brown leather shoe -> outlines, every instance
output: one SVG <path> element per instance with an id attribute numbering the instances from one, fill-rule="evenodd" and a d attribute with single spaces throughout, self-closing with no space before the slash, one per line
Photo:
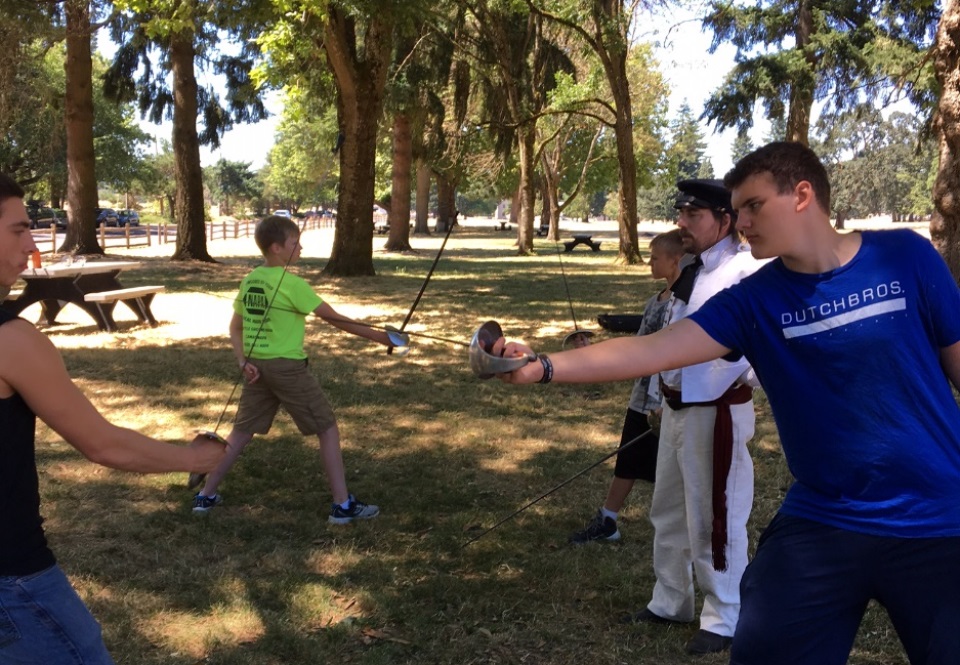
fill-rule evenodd
<path id="1" fill-rule="evenodd" d="M 732 637 L 724 636 L 708 631 L 701 629 L 697 633 L 687 644 L 685 649 L 688 654 L 695 655 L 704 655 L 714 653 L 718 653 L 730 649 L 733 640 Z"/>

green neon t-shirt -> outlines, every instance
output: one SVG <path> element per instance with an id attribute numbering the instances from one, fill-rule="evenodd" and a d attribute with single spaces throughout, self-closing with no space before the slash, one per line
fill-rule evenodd
<path id="1" fill-rule="evenodd" d="M 243 318 L 243 338 L 245 355 L 254 359 L 270 359 L 274 358 L 303 359 L 307 357 L 304 348 L 305 318 L 323 302 L 308 283 L 298 276 L 285 271 L 283 267 L 259 266 L 241 281 L 239 293 L 234 303 L 234 311 Z"/>

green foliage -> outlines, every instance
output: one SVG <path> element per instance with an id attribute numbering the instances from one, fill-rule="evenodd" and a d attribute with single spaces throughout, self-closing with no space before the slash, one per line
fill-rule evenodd
<path id="1" fill-rule="evenodd" d="M 300 89 L 287 91 L 283 115 L 277 130 L 275 143 L 268 156 L 268 161 L 264 171 L 267 198 L 294 210 L 314 206 L 333 207 L 336 200 L 335 188 L 338 174 L 338 160 L 331 150 L 336 145 L 338 130 L 335 109 L 331 106 L 316 105 L 312 97 Z"/>
<path id="2" fill-rule="evenodd" d="M 94 145 L 96 156 L 96 172 L 98 181 L 122 191 L 128 191 L 141 176 L 143 149 L 149 144 L 150 136 L 143 131 L 136 122 L 134 109 L 130 104 L 120 103 L 105 97 L 102 77 L 107 70 L 108 64 L 102 56 L 95 54 L 93 59 L 94 99 Z"/>
<path id="3" fill-rule="evenodd" d="M 655 172 L 652 185 L 641 189 L 638 196 L 638 207 L 641 217 L 649 219 L 667 220 L 675 218 L 673 206 L 675 198 L 677 181 L 690 178 L 708 178 L 714 175 L 712 164 L 706 157 L 706 144 L 703 132 L 688 105 L 684 103 L 679 110 L 677 116 L 669 125 L 668 132 L 670 136 L 669 144 L 663 154 Z"/>
<path id="4" fill-rule="evenodd" d="M 733 2 L 714 0 L 703 24 L 714 32 L 713 49 L 728 41 L 737 47 L 737 62 L 720 88 L 707 101 L 703 115 L 722 129 L 734 127 L 742 129 L 751 127 L 755 104 L 762 103 L 769 119 L 782 118 L 792 105 L 803 105 L 808 114 L 813 101 L 824 101 L 828 112 L 838 112 L 875 99 L 902 86 L 914 92 L 915 99 L 930 102 L 930 73 L 924 55 L 940 12 L 935 0 L 922 0 L 857 3 L 840 0 L 812 2 L 808 0 Z"/>
<path id="5" fill-rule="evenodd" d="M 841 218 L 888 214 L 896 221 L 928 215 L 933 207 L 930 186 L 930 176 L 936 155 L 936 144 L 925 135 L 923 123 L 913 115 L 898 112 L 885 119 L 873 107 L 863 107 L 854 110 L 821 118 L 817 126 L 818 139 L 813 146 L 826 164 L 832 185 L 832 209 Z"/>
<path id="6" fill-rule="evenodd" d="M 209 187 L 211 196 L 219 205 L 221 215 L 228 215 L 243 211 L 238 209 L 238 204 L 255 200 L 261 198 L 263 187 L 256 174 L 249 170 L 250 163 L 229 161 L 221 158 L 216 164 L 205 169 L 204 178 Z"/>
<path id="7" fill-rule="evenodd" d="M 0 69 L 0 171 L 9 175 L 28 187 L 46 178 L 65 150 L 65 133 L 63 123 L 64 71 L 61 49 L 50 49 L 51 28 L 42 22 L 43 17 L 35 7 L 24 15 L 13 11 L 5 5 L 0 16 L 0 46 L 3 50 L 4 62 Z M 30 9 L 26 6 L 17 9 Z"/>
<path id="8" fill-rule="evenodd" d="M 735 139 L 731 147 L 731 159 L 734 164 L 755 149 L 747 131 L 745 130 L 739 130 Z"/>
<path id="9" fill-rule="evenodd" d="M 111 37 L 119 46 L 111 66 L 104 76 L 106 94 L 113 99 L 136 102 L 142 115 L 157 123 L 172 116 L 174 93 L 169 80 L 171 68 L 170 45 L 174 35 L 188 35 L 195 51 L 194 67 L 223 79 L 227 94 L 223 100 L 214 85 L 201 86 L 198 91 L 199 139 L 202 144 L 217 147 L 224 132 L 241 122 L 256 122 L 268 116 L 260 94 L 262 90 L 253 76 L 253 67 L 259 51 L 253 37 L 269 17 L 267 0 L 239 0 L 228 4 L 173 0 L 115 0 L 114 4 L 119 11 L 109 26 Z"/>

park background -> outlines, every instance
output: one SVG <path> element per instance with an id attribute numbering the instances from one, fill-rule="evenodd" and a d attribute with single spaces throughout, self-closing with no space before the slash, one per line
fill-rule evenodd
<path id="1" fill-rule="evenodd" d="M 593 513 L 610 476 L 604 466 L 468 547 L 463 543 L 533 497 L 609 453 L 618 440 L 629 385 L 506 387 L 471 375 L 462 344 L 488 318 L 543 350 L 557 349 L 576 318 L 591 328 L 600 313 L 632 313 L 657 289 L 644 263 L 650 234 L 669 227 L 677 179 L 716 176 L 754 145 L 783 137 L 810 143 L 827 164 L 835 187 L 833 215 L 838 225 L 927 228 L 940 215 L 948 241 L 938 245 L 956 270 L 950 242 L 959 217 L 941 204 L 959 189 L 950 141 L 957 131 L 948 44 L 959 12 L 956 2 L 782 3 L 666 2 L 396 2 L 66 0 L 1 4 L 0 39 L 8 63 L 0 71 L 0 168 L 25 184 L 33 201 L 68 211 L 68 224 L 43 260 L 135 258 L 143 263 L 130 279 L 166 286 L 153 305 L 161 326 L 147 329 L 122 318 L 119 333 L 101 333 L 70 307 L 47 333 L 82 388 L 109 418 L 165 440 L 182 441 L 232 415 L 230 396 L 238 378 L 225 333 L 238 280 L 259 261 L 252 240 L 215 238 L 216 225 L 284 208 L 296 217 L 331 210 L 333 226 L 304 233 L 304 260 L 297 270 L 342 312 L 384 326 L 404 319 L 450 228 L 454 229 L 409 330 L 421 334 L 409 356 L 398 358 L 317 322 L 308 328 L 309 355 L 341 418 L 351 486 L 384 509 L 379 520 L 336 531 L 324 523 L 328 500 L 315 450 L 286 419 L 249 451 L 223 488 L 228 501 L 205 520 L 192 519 L 184 477 L 125 475 L 91 465 L 43 427 L 37 445 L 46 527 L 64 568 L 104 626 L 106 642 L 120 663 L 208 664 L 341 663 L 682 663 L 689 632 L 620 626 L 615 617 L 645 603 L 651 590 L 649 491 L 638 491 L 625 513 L 623 546 L 570 549 L 565 537 Z M 753 542 L 792 482 L 762 396 L 752 449 L 757 469 L 756 507 L 750 525 Z M 175 242 L 122 249 L 99 240 L 95 207 L 139 208 L 144 223 L 173 226 Z M 849 662 L 882 665 L 907 662 L 883 612 L 872 606 Z M 276 122 L 241 138 L 239 152 L 227 152 L 229 131 L 262 117 L 272 105 Z M 602 241 L 600 252 L 560 249 L 574 232 Z M 505 200 L 511 228 L 501 231 L 490 215 Z M 375 205 L 388 212 L 389 233 L 375 233 Z M 678 26 L 718 40 L 714 54 Z M 167 129 L 145 132 L 144 117 Z M 430 186 L 417 193 L 417 174 Z"/>

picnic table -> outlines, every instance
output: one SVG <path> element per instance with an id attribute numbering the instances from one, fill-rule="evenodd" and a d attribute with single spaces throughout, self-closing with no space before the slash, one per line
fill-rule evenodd
<path id="1" fill-rule="evenodd" d="M 584 244 L 590 247 L 595 252 L 600 250 L 601 241 L 592 241 L 592 236 L 587 234 L 573 234 L 573 240 L 564 242 L 565 252 L 571 252 L 578 244 Z"/>
<path id="2" fill-rule="evenodd" d="M 34 303 L 40 302 L 42 309 L 39 324 L 52 325 L 56 323 L 56 317 L 65 305 L 72 303 L 87 312 L 94 320 L 100 329 L 111 332 L 118 329 L 112 314 L 117 301 L 122 302 L 132 310 L 140 322 L 154 326 L 158 325 L 150 307 L 154 294 L 165 289 L 162 285 L 125 288 L 119 279 L 120 272 L 140 268 L 140 262 L 122 261 L 68 261 L 37 268 L 28 268 L 19 274 L 25 285 L 21 293 L 6 297 L 1 306 L 13 314 L 18 314 Z"/>

